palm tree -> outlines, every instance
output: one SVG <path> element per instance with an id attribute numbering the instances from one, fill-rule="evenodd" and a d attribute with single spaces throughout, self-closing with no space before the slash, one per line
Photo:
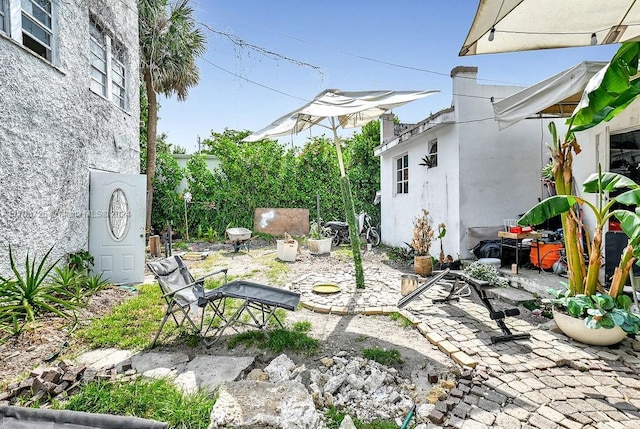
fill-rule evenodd
<path id="1" fill-rule="evenodd" d="M 194 60 L 206 51 L 206 42 L 201 30 L 197 28 L 193 15 L 193 9 L 189 4 L 189 0 L 180 0 L 170 4 L 168 0 L 138 0 L 140 57 L 140 73 L 146 89 L 148 106 L 147 147 L 146 174 L 147 178 L 147 197 L 146 230 L 150 231 L 156 156 L 157 115 L 158 111 L 157 94 L 161 93 L 168 97 L 175 94 L 180 102 L 185 100 L 189 89 L 199 82 L 199 71 Z"/>

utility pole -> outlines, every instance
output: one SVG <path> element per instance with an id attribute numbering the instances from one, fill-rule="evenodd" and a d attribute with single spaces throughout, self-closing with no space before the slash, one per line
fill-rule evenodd
<path id="1" fill-rule="evenodd" d="M 197 136 L 198 148 L 198 154 L 200 154 L 201 148 L 201 140 L 199 135 Z"/>

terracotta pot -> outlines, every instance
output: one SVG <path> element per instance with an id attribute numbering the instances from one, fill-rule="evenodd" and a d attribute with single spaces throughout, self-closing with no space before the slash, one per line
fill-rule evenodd
<path id="1" fill-rule="evenodd" d="M 431 276 L 433 269 L 433 265 L 431 256 L 427 255 L 428 256 L 415 256 L 414 261 L 414 269 L 415 273 L 421 276 Z"/>
<path id="2" fill-rule="evenodd" d="M 594 329 L 588 328 L 584 323 L 584 319 L 578 319 L 558 311 L 554 307 L 553 312 L 554 320 L 559 329 L 566 335 L 575 340 L 589 345 L 606 346 L 616 344 L 623 340 L 628 334 L 618 326 L 611 329 L 602 328 Z"/>

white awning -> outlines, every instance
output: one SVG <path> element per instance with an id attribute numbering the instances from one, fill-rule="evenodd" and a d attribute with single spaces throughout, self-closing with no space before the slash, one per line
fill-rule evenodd
<path id="1" fill-rule="evenodd" d="M 593 62 L 585 61 L 571 68 L 535 84 L 520 91 L 493 104 L 495 118 L 501 130 L 506 128 L 526 118 L 533 117 L 570 117 L 580 100 L 584 89 L 591 78 L 607 64 L 606 62 Z"/>
<path id="2" fill-rule="evenodd" d="M 568 47 L 610 44 L 628 41 L 637 41 L 640 37 L 640 3 L 635 0 L 609 0 L 605 1 L 581 0 L 480 0 L 473 22 L 459 54 L 459 56 L 493 53 Z"/>

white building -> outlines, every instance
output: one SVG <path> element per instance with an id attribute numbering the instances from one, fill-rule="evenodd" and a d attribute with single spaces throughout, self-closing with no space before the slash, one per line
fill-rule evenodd
<path id="1" fill-rule="evenodd" d="M 8 274 L 7 250 L 10 244 L 20 262 L 26 254 L 41 257 L 52 245 L 55 258 L 87 248 L 96 256 L 96 271 L 104 271 L 108 276 L 131 271 L 121 280 L 132 279 L 142 273 L 144 257 L 144 229 L 139 230 L 138 215 L 144 220 L 144 202 L 141 208 L 136 199 L 144 200 L 144 185 L 140 191 L 139 168 L 139 62 L 137 2 L 133 0 L 97 0 L 75 1 L 33 0 L 0 0 L 0 143 L 0 189 L 0 274 Z"/>
<path id="2" fill-rule="evenodd" d="M 540 180 L 540 169 L 549 161 L 544 142 L 549 140 L 547 129 L 548 120 L 523 121 L 501 132 L 495 120 L 492 103 L 521 90 L 521 87 L 478 84 L 476 67 L 456 67 L 451 72 L 453 97 L 451 106 L 432 115 L 417 124 L 394 126 L 392 115 L 386 115 L 381 122 L 381 145 L 375 149 L 375 154 L 381 158 L 381 197 L 382 241 L 388 245 L 405 247 L 411 240 L 414 219 L 425 209 L 430 212 L 434 227 L 444 221 L 448 230 L 443 240 L 444 253 L 454 256 L 471 257 L 470 251 L 479 239 L 498 239 L 497 231 L 503 229 L 504 219 L 516 219 L 546 195 Z M 431 252 L 435 257 L 439 251 L 439 243 L 434 239 Z"/>

